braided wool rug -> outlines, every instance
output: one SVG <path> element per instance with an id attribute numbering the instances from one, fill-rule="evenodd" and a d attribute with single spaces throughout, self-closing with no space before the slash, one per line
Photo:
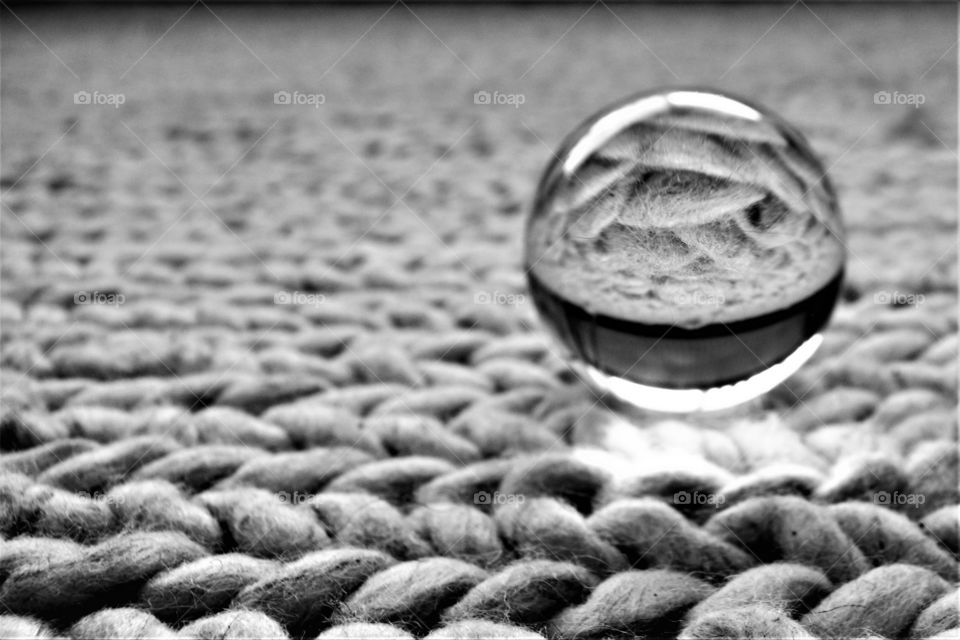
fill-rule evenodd
<path id="1" fill-rule="evenodd" d="M 272 16 L 237 7 L 167 7 L 115 12 L 21 10 L 3 21 L 3 410 L 0 428 L 0 637 L 231 638 L 958 637 L 958 535 L 956 215 L 956 6 L 808 7 L 447 7 L 298 7 Z M 791 381 L 750 406 L 709 417 L 664 416 L 617 409 L 579 384 L 538 327 L 519 265 L 523 219 L 538 173 L 563 135 L 592 111 L 630 91 L 677 82 L 721 87 L 765 103 L 805 130 L 835 178 L 849 228 L 849 278 L 821 350 Z M 522 105 L 474 105 L 476 90 L 524 95 Z M 124 94 L 123 105 L 73 104 L 73 92 Z M 272 93 L 324 94 L 323 104 L 276 105 Z M 875 103 L 877 90 L 924 96 L 923 105 Z"/>

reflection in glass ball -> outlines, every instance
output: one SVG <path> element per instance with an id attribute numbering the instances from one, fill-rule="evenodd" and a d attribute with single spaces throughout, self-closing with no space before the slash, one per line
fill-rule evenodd
<path id="1" fill-rule="evenodd" d="M 765 392 L 794 372 L 816 349 L 839 293 L 845 261 L 842 224 L 835 194 L 822 166 L 800 133 L 775 116 L 737 99 L 711 92 L 683 90 L 637 95 L 595 115 L 568 137 L 541 180 L 526 232 L 525 259 L 530 289 L 543 321 L 593 383 L 632 403 L 660 410 L 683 411 L 729 407 Z"/>

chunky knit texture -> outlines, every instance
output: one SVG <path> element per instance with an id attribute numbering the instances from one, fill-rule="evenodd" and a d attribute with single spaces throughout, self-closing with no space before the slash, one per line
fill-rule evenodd
<path id="1" fill-rule="evenodd" d="M 248 8 L 196 7 L 150 50 L 186 7 L 51 17 L 23 9 L 17 13 L 79 79 L 13 18 L 3 20 L 2 409 L 0 416 L 0 637 L 434 639 L 958 637 L 958 535 L 956 213 L 955 7 L 794 7 L 762 38 L 787 7 L 604 7 L 455 7 L 298 8 L 267 21 Z M 552 146 L 585 115 L 631 90 L 676 83 L 714 85 L 766 103 L 802 128 L 830 168 L 846 215 L 850 254 L 844 295 L 815 358 L 786 384 L 749 406 L 714 416 L 671 417 L 627 410 L 586 391 L 539 328 L 520 267 L 524 211 Z M 83 90 L 126 95 L 120 108 L 73 104 L 72 93 Z M 476 90 L 525 94 L 522 106 L 473 104 Z M 323 92 L 320 105 L 274 105 L 274 91 Z M 922 92 L 924 105 L 876 104 L 876 91 Z"/>

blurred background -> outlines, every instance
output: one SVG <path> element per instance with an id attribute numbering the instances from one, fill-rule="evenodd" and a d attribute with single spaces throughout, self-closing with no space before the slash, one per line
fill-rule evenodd
<path id="1" fill-rule="evenodd" d="M 17 7 L 3 16 L 3 183 L 8 246 L 40 237 L 61 260 L 41 256 L 30 277 L 61 277 L 98 267 L 98 251 L 79 262 L 85 246 L 78 227 L 103 226 L 101 240 L 136 242 L 123 231 L 130 216 L 141 217 L 154 255 L 171 249 L 185 228 L 207 235 L 212 250 L 258 248 L 282 217 L 286 232 L 304 239 L 331 231 L 325 221 L 342 221 L 338 239 L 345 241 L 413 210 L 433 231 L 420 227 L 424 260 L 455 245 L 470 254 L 468 227 L 483 233 L 496 225 L 513 265 L 525 210 L 540 170 L 565 134 L 592 112 L 627 94 L 661 85 L 714 87 L 743 95 L 780 113 L 807 133 L 838 185 L 851 234 L 851 281 L 934 279 L 954 269 L 954 260 L 942 254 L 954 243 L 956 162 L 957 22 L 953 5 L 700 5 L 695 7 L 613 4 L 456 6 L 409 4 L 258 7 L 198 3 L 139 7 Z M 863 226 L 897 229 L 895 242 L 877 233 L 857 234 Z M 928 248 L 914 259 L 900 260 L 902 244 Z M 288 92 L 298 104 L 275 104 L 276 92 Z M 136 258 L 111 255 L 105 270 Z M 89 92 L 92 104 L 75 103 L 77 92 Z M 183 213 L 208 188 L 204 202 Z M 181 216 L 191 224 L 169 228 Z"/>
<path id="2" fill-rule="evenodd" d="M 387 328 L 488 330 L 505 335 L 537 325 L 520 264 L 524 217 L 542 169 L 564 136 L 591 113 L 630 93 L 659 86 L 707 86 L 741 95 L 777 112 L 805 132 L 837 185 L 849 233 L 846 302 L 900 308 L 953 304 L 956 283 L 957 7 L 949 4 L 581 5 L 235 5 L 198 3 L 136 6 L 17 6 L 4 11 L 2 23 L 2 188 L 4 364 L 19 380 L 84 377 L 106 379 L 203 373 L 309 373 L 342 385 L 352 365 L 301 359 L 311 348 L 288 343 L 309 329 L 360 332 L 367 352 L 382 344 L 419 356 Z M 837 348 L 871 334 L 870 323 L 851 307 L 835 342 Z M 949 320 L 921 319 L 925 341 L 950 331 Z M 379 375 L 407 382 L 421 378 L 390 370 Z"/>

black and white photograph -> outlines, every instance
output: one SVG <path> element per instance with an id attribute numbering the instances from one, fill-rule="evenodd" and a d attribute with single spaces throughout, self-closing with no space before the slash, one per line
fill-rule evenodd
<path id="1" fill-rule="evenodd" d="M 267 640 L 960 640 L 960 450 L 958 446 L 958 91 L 960 6 L 953 1 L 773 1 L 195 0 L 0 2 L 0 640 Z"/>

